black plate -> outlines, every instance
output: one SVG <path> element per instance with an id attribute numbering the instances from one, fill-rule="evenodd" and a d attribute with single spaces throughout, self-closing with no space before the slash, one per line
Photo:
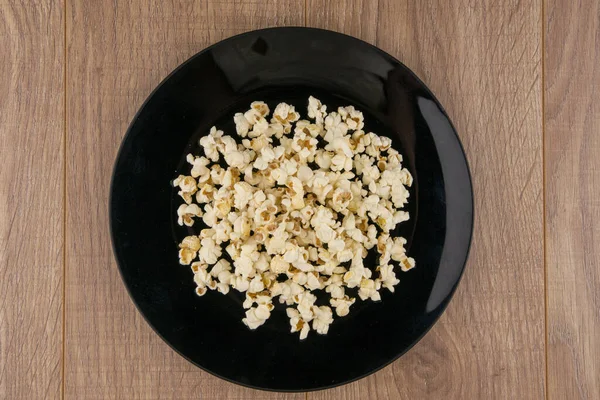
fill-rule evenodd
<path id="1" fill-rule="evenodd" d="M 135 304 L 151 326 L 174 349 L 196 365 L 224 379 L 255 388 L 284 391 L 314 390 L 343 384 L 376 371 L 402 355 L 428 331 L 446 307 L 461 277 L 469 250 L 473 224 L 472 186 L 465 156 L 453 126 L 431 91 L 406 67 L 386 53 L 360 40 L 333 32 L 306 28 L 275 28 L 246 33 L 221 42 L 192 57 L 165 79 L 147 100 L 134 119 L 124 139 L 115 165 L 110 198 L 110 220 L 115 254 L 124 281 Z M 410 198 L 411 222 L 402 224 L 401 233 L 409 238 L 409 254 L 417 260 L 417 268 L 399 275 L 401 281 L 394 294 L 382 290 L 382 303 L 358 302 L 346 318 L 336 318 L 326 337 L 311 333 L 307 340 L 300 342 L 297 334 L 290 334 L 283 306 L 265 325 L 252 332 L 243 325 L 242 296 L 233 290 L 227 297 L 213 291 L 200 298 L 194 292 L 193 274 L 188 267 L 178 265 L 177 244 L 189 231 L 176 225 L 176 209 L 180 201 L 169 183 L 184 167 L 185 154 L 197 150 L 197 140 L 215 124 L 231 133 L 233 113 L 246 110 L 252 100 L 265 100 L 272 106 L 282 99 L 296 105 L 304 115 L 308 94 L 316 95 L 329 107 L 351 103 L 364 112 L 368 130 L 391 137 L 415 179 Z"/>

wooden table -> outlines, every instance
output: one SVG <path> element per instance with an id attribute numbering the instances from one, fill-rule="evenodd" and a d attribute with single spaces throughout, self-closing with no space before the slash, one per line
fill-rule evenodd
<path id="1" fill-rule="evenodd" d="M 600 399 L 600 94 L 600 6 L 597 0 L 284 0 L 273 1 L 209 0 L 1 0 L 0 5 L 0 195 L 0 399 L 156 399 L 160 398 L 241 399 Z M 232 35 L 257 28 L 282 25 L 315 26 L 341 31 L 371 42 L 402 60 L 432 88 L 454 121 L 467 152 L 474 180 L 476 217 L 473 245 L 466 273 L 450 307 L 432 331 L 404 357 L 373 376 L 336 389 L 306 394 L 278 394 L 247 389 L 220 380 L 187 363 L 158 338 L 137 312 L 121 283 L 112 253 L 108 231 L 107 198 L 113 161 L 127 126 L 148 93 L 177 65 L 208 45 Z"/>

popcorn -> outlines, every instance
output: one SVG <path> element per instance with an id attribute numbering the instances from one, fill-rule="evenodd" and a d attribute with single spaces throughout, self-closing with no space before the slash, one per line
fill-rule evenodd
<path id="1" fill-rule="evenodd" d="M 304 184 L 305 184 L 313 177 L 314 173 L 312 169 L 308 166 L 307 165 L 303 165 L 298 168 L 296 177 Z"/>
<path id="2" fill-rule="evenodd" d="M 228 135 L 223 135 L 217 143 L 216 145 L 219 152 L 224 155 L 237 150 L 237 143 L 234 138 Z"/>
<path id="3" fill-rule="evenodd" d="M 302 131 L 296 134 L 295 134 L 291 145 L 291 149 L 297 153 L 301 160 L 309 160 L 313 159 L 315 154 L 318 141 L 314 138 Z"/>
<path id="4" fill-rule="evenodd" d="M 266 320 L 270 317 L 270 308 L 266 305 L 259 305 L 255 308 L 251 308 L 246 311 L 246 318 L 242 319 L 243 323 L 253 330 L 264 324 Z"/>
<path id="5" fill-rule="evenodd" d="M 210 227 L 214 226 L 217 222 L 217 216 L 215 211 L 212 206 L 208 205 L 206 205 L 204 211 L 204 215 L 203 213 L 202 219 L 205 224 Z"/>
<path id="6" fill-rule="evenodd" d="M 232 287 L 234 288 L 240 292 L 246 292 L 249 288 L 249 283 L 250 283 L 248 279 L 242 276 L 237 275 L 235 278 L 235 281 L 232 282 Z"/>
<path id="7" fill-rule="evenodd" d="M 394 217 L 390 211 L 383 207 L 377 209 L 378 216 L 376 220 L 377 225 L 381 228 L 383 232 L 388 232 L 395 227 Z"/>
<path id="8" fill-rule="evenodd" d="M 222 253 L 221 247 L 216 245 L 215 241 L 211 238 L 204 238 L 201 242 L 199 253 L 200 260 L 205 262 L 210 265 L 215 264 L 218 260 Z"/>
<path id="9" fill-rule="evenodd" d="M 343 287 L 341 281 L 336 284 L 333 283 L 329 285 L 325 289 L 327 293 L 330 293 L 332 299 L 340 299 L 344 297 L 345 295 L 345 291 Z"/>
<path id="10" fill-rule="evenodd" d="M 329 143 L 325 146 L 325 150 L 330 151 L 337 152 L 341 157 L 342 155 L 351 160 L 354 155 L 351 148 L 351 143 L 349 138 L 345 136 L 340 136 L 336 137 L 332 137 Z M 341 164 L 345 166 L 347 164 Z M 348 169 L 352 168 L 350 166 Z"/>
<path id="11" fill-rule="evenodd" d="M 316 307 L 318 306 L 313 306 L 313 312 L 314 318 L 312 324 L 312 328 L 319 334 L 323 335 L 327 334 L 330 325 L 333 321 L 332 311 L 330 307 L 324 306 Z"/>
<path id="12" fill-rule="evenodd" d="M 217 246 L 229 240 L 232 232 L 232 226 L 230 222 L 226 220 L 221 220 L 218 224 L 214 225 L 214 229 L 215 233 L 213 237 Z"/>
<path id="13" fill-rule="evenodd" d="M 194 275 L 194 280 L 198 287 L 202 287 L 203 288 L 209 286 L 213 286 L 213 278 L 205 269 L 201 269 L 196 273 Z"/>
<path id="14" fill-rule="evenodd" d="M 266 241 L 266 246 L 267 253 L 272 254 L 283 254 L 285 250 L 286 240 L 288 236 L 286 232 L 281 232 L 281 235 L 279 236 L 276 234 L 272 237 Z"/>
<path id="15" fill-rule="evenodd" d="M 370 299 L 374 301 L 378 301 L 382 299 L 381 298 L 377 288 L 376 287 L 376 281 L 369 279 L 365 279 L 363 278 L 360 283 L 360 286 L 358 294 L 362 300 Z"/>
<path id="16" fill-rule="evenodd" d="M 361 130 L 364 126 L 364 120 L 362 112 L 358 111 L 352 106 L 345 107 L 339 107 L 338 112 L 342 119 L 346 124 L 350 130 Z"/>
<path id="17" fill-rule="evenodd" d="M 404 245 L 406 244 L 406 239 L 402 238 L 403 237 L 393 238 L 393 244 L 391 248 L 391 257 L 394 261 L 398 261 L 399 262 L 405 258 L 405 256 L 406 258 Z"/>
<path id="18" fill-rule="evenodd" d="M 193 226 L 194 222 L 193 217 L 201 217 L 203 213 L 199 206 L 195 204 L 185 205 L 187 204 L 183 204 L 178 207 L 177 213 L 178 217 L 178 224 L 181 226 L 185 225 L 189 227 Z"/>
<path id="19" fill-rule="evenodd" d="M 226 217 L 229 213 L 231 211 L 232 203 L 231 199 L 229 198 L 220 197 L 216 199 L 215 198 L 215 202 L 214 211 L 218 219 L 222 219 Z"/>
<path id="20" fill-rule="evenodd" d="M 345 273 L 344 276 L 343 280 L 346 285 L 350 288 L 354 288 L 360 285 L 360 283 L 362 280 L 362 274 L 358 271 L 351 269 L 351 270 Z"/>
<path id="21" fill-rule="evenodd" d="M 246 238 L 250 236 L 251 230 L 251 223 L 246 213 L 244 212 L 240 216 L 236 218 L 233 224 L 233 234 L 235 239 Z"/>
<path id="22" fill-rule="evenodd" d="M 294 299 L 297 304 L 297 309 L 300 314 L 301 318 L 306 322 L 310 322 L 314 317 L 313 312 L 313 305 L 316 300 L 316 296 L 308 292 L 305 291 L 301 293 L 294 296 Z"/>
<path id="23" fill-rule="evenodd" d="M 345 246 L 345 244 L 344 240 L 340 239 L 336 239 L 331 241 L 330 240 L 328 248 L 329 250 L 332 254 L 336 254 L 344 250 Z"/>
<path id="24" fill-rule="evenodd" d="M 332 152 L 330 152 L 322 150 L 317 150 L 316 154 L 315 155 L 315 161 L 320 168 L 325 169 L 329 169 L 331 165 L 333 156 L 334 156 Z"/>
<path id="25" fill-rule="evenodd" d="M 223 283 L 221 282 L 216 284 L 216 287 L 219 292 L 223 294 L 228 294 L 230 290 L 230 286 L 226 283 Z"/>
<path id="26" fill-rule="evenodd" d="M 245 182 L 239 182 L 234 185 L 234 205 L 236 209 L 240 210 L 245 209 L 249 202 L 253 199 L 254 195 L 252 186 Z"/>
<path id="27" fill-rule="evenodd" d="M 320 224 L 315 228 L 315 232 L 317 237 L 320 241 L 324 243 L 328 243 L 335 239 L 336 235 L 336 232 L 330 227 L 326 225 L 322 225 Z"/>
<path id="28" fill-rule="evenodd" d="M 407 257 L 402 258 L 400 261 L 401 270 L 404 272 L 408 271 L 413 268 L 415 267 L 415 261 L 413 258 Z"/>
<path id="29" fill-rule="evenodd" d="M 235 168 L 242 169 L 244 168 L 246 163 L 245 162 L 244 154 L 242 152 L 235 150 L 226 153 L 224 157 L 225 158 L 225 162 L 230 166 Z"/>
<path id="30" fill-rule="evenodd" d="M 410 271 L 416 262 L 406 254 L 406 239 L 390 236 L 396 227 L 411 217 L 403 208 L 409 199 L 413 177 L 402 165 L 403 158 L 393 147 L 390 139 L 365 130 L 364 114 L 352 106 L 340 107 L 328 114 L 326 106 L 312 96 L 308 99 L 308 120 L 301 119 L 293 104 L 280 103 L 272 110 L 262 101 L 253 102 L 248 111 L 233 116 L 237 139 L 214 127 L 199 142 L 204 155 L 187 154 L 186 159 L 190 166 L 190 175 L 178 175 L 172 183 L 184 201 L 177 209 L 177 221 L 180 226 L 192 227 L 200 222 L 199 235 L 186 236 L 179 245 L 179 263 L 191 266 L 198 296 L 204 296 L 209 289 L 226 295 L 232 289 L 245 294 L 242 306 L 246 311 L 242 322 L 253 330 L 265 324 L 274 308 L 273 299 L 285 305 L 291 332 L 298 332 L 301 340 L 306 339 L 312 329 L 318 334 L 327 334 L 334 318 L 347 316 L 357 299 L 346 294 L 346 289 L 356 288 L 361 301 L 380 301 L 382 287 L 393 293 L 400 281 L 396 275 L 398 265 L 401 271 Z M 374 272 L 362 262 L 370 251 L 378 253 L 378 265 Z M 318 304 L 314 290 L 322 290 L 328 298 L 329 305 Z"/>
<path id="31" fill-rule="evenodd" d="M 308 106 L 308 117 L 314 119 L 317 125 L 322 125 L 324 120 L 324 116 L 326 115 L 326 111 L 327 107 L 324 105 L 317 99 L 310 95 Z"/>
<path id="32" fill-rule="evenodd" d="M 242 137 L 246 137 L 251 126 L 244 114 L 240 113 L 236 113 L 234 116 L 234 120 L 236 127 L 236 131 L 238 135 Z"/>
<path id="33" fill-rule="evenodd" d="M 295 332 L 300 331 L 300 340 L 305 340 L 310 330 L 309 324 L 304 321 L 301 317 L 299 312 L 295 309 L 291 308 L 287 308 L 286 312 L 288 317 L 290 318 L 291 332 Z"/>
<path id="34" fill-rule="evenodd" d="M 330 301 L 331 306 L 335 308 L 336 313 L 339 317 L 343 317 L 348 315 L 350 307 L 355 302 L 355 298 L 349 298 L 347 295 L 342 298 L 332 298 Z"/>
<path id="35" fill-rule="evenodd" d="M 278 210 L 271 200 L 264 200 L 256 210 L 255 214 L 253 219 L 256 226 L 268 225 L 269 223 L 274 222 L 275 214 Z"/>
<path id="36" fill-rule="evenodd" d="M 392 265 L 387 264 L 378 268 L 380 276 L 377 280 L 381 282 L 381 286 L 388 289 L 390 292 L 394 292 L 394 288 L 400 281 L 397 279 Z"/>
<path id="37" fill-rule="evenodd" d="M 210 160 L 205 157 L 195 157 L 191 154 L 188 154 L 186 158 L 188 163 L 192 164 L 191 175 L 193 178 L 197 178 L 201 176 L 210 175 L 210 169 L 206 166 L 210 164 Z"/>
<path id="38" fill-rule="evenodd" d="M 197 236 L 186 236 L 183 240 L 179 245 L 179 256 L 180 264 L 185 265 L 189 265 L 196 257 L 201 245 L 200 240 Z"/>
<path id="39" fill-rule="evenodd" d="M 258 258 L 254 263 L 254 267 L 259 274 L 268 270 L 270 265 L 270 256 L 267 255 L 263 253 L 261 253 Z M 265 283 L 265 286 L 270 287 L 273 282 L 268 283 L 270 284 Z M 272 274 L 274 278 L 277 275 L 273 274 Z"/>
<path id="40" fill-rule="evenodd" d="M 279 103 L 275 109 L 273 115 L 273 120 L 283 125 L 290 124 L 297 121 L 299 118 L 299 114 L 295 110 L 294 106 L 289 105 L 285 103 Z"/>
<path id="41" fill-rule="evenodd" d="M 261 292 L 264 288 L 264 284 L 260 275 L 256 275 L 250 282 L 249 285 L 248 292 L 255 293 Z"/>
<path id="42" fill-rule="evenodd" d="M 218 130 L 213 126 L 210 131 L 209 135 L 202 137 L 199 141 L 200 146 L 203 147 L 205 155 L 212 161 L 215 162 L 219 161 L 219 154 L 217 146 L 223 134 L 223 131 Z"/>
<path id="43" fill-rule="evenodd" d="M 200 204 L 209 203 L 214 199 L 215 193 L 216 192 L 215 187 L 209 184 L 204 184 L 200 190 L 196 194 L 196 202 Z"/>
<path id="44" fill-rule="evenodd" d="M 252 278 L 256 273 L 253 267 L 254 257 L 252 253 L 242 250 L 241 254 L 238 258 L 234 260 L 235 272 L 236 276 L 240 276 L 246 278 Z"/>
<path id="45" fill-rule="evenodd" d="M 336 112 L 331 112 L 325 119 L 324 123 L 326 131 L 324 138 L 326 141 L 331 142 L 335 138 L 342 137 L 346 135 L 348 130 L 348 126 L 342 121 L 342 117 Z"/>
<path id="46" fill-rule="evenodd" d="M 348 208 L 349 205 L 353 198 L 352 192 L 348 189 L 337 188 L 333 193 L 332 198 L 332 207 L 335 211 L 340 212 Z"/>
<path id="47" fill-rule="evenodd" d="M 308 278 L 307 274 L 305 272 L 301 272 L 302 271 L 292 274 L 292 281 L 297 284 L 302 286 L 306 285 Z"/>
<path id="48" fill-rule="evenodd" d="M 277 274 L 280 274 L 288 272 L 290 265 L 289 263 L 284 260 L 284 258 L 279 255 L 276 255 L 271 259 L 270 266 L 271 271 Z"/>
<path id="49" fill-rule="evenodd" d="M 283 256 L 284 261 L 288 262 L 289 263 L 294 263 L 300 259 L 300 248 L 298 245 L 291 243 L 286 243 L 285 248 L 285 252 Z"/>
<path id="50" fill-rule="evenodd" d="M 261 101 L 256 101 L 252 103 L 251 104 L 251 109 L 255 110 L 256 111 L 263 117 L 269 116 L 268 115 L 270 111 L 269 108 L 267 104 Z"/>
<path id="51" fill-rule="evenodd" d="M 250 126 L 252 126 L 256 124 L 262 119 L 263 119 L 263 115 L 257 110 L 252 108 L 251 109 L 245 112 L 244 115 L 245 119 L 246 119 Z"/>
<path id="52" fill-rule="evenodd" d="M 224 259 L 220 259 L 212 268 L 210 272 L 210 274 L 214 277 L 218 277 L 222 272 L 226 271 L 226 272 L 231 270 L 231 265 L 228 261 Z M 224 279 L 219 279 L 219 281 L 224 282 L 226 279 L 224 274 L 222 277 Z"/>
<path id="53" fill-rule="evenodd" d="M 313 290 L 320 289 L 322 288 L 321 281 L 320 282 L 318 273 L 312 271 L 307 274 L 307 278 L 305 284 L 305 285 L 309 290 Z"/>
<path id="54" fill-rule="evenodd" d="M 177 186 L 181 189 L 178 193 L 184 200 L 187 204 L 191 204 L 192 199 L 192 195 L 197 191 L 197 183 L 195 179 L 191 176 L 187 176 L 179 175 L 173 182 L 173 186 Z"/>
<path id="55" fill-rule="evenodd" d="M 289 177 L 286 184 L 287 188 L 288 188 L 287 193 L 291 198 L 290 206 L 294 209 L 297 210 L 304 208 L 305 204 L 303 199 L 304 197 L 304 191 L 302 182 L 298 178 L 294 177 Z"/>
<path id="56" fill-rule="evenodd" d="M 208 264 L 202 262 L 196 261 L 191 264 L 191 268 L 194 274 L 195 274 L 201 269 L 206 269 L 208 268 Z"/>
<path id="57" fill-rule="evenodd" d="M 332 171 L 339 171 L 343 170 L 350 171 L 352 168 L 352 157 L 347 157 L 344 153 L 340 153 L 336 155 L 331 159 L 331 167 L 330 167 Z"/>
<path id="58" fill-rule="evenodd" d="M 294 131 L 295 133 L 302 132 L 314 138 L 318 138 L 323 133 L 322 125 L 317 123 L 313 124 L 306 120 L 299 120 L 296 124 Z"/>

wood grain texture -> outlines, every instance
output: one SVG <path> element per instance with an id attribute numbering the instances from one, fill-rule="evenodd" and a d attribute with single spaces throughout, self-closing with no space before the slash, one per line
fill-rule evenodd
<path id="1" fill-rule="evenodd" d="M 67 21 L 68 64 L 67 95 L 68 102 L 67 191 L 66 349 L 65 360 L 66 399 L 188 399 L 304 399 L 304 394 L 289 395 L 255 391 L 225 382 L 201 371 L 176 354 L 154 333 L 134 307 L 121 281 L 113 258 L 108 229 L 108 200 L 110 176 L 118 147 L 129 123 L 147 95 L 176 66 L 206 46 L 236 33 L 273 25 L 302 25 L 304 18 L 302 0 L 282 0 L 269 2 L 160 0 L 154 1 L 136 0 L 108 1 L 68 0 Z"/>
<path id="2" fill-rule="evenodd" d="M 597 240 L 600 235 L 600 157 L 600 100 L 597 95 L 600 84 L 600 4 L 594 0 L 571 1 L 565 0 L 546 0 L 545 13 L 545 90 L 546 230 L 548 280 L 548 396 L 553 399 L 600 399 L 600 251 Z"/>
<path id="3" fill-rule="evenodd" d="M 411 399 L 430 398 L 465 399 L 539 399 L 545 397 L 543 206 L 541 70 L 541 1 L 490 1 L 440 0 L 421 2 L 402 0 L 379 0 L 375 17 L 369 11 L 364 18 L 357 18 L 344 10 L 355 10 L 362 1 L 346 0 L 333 3 L 323 0 L 308 0 L 308 25 L 322 26 L 322 15 L 334 14 L 338 20 L 335 25 L 347 33 L 370 41 L 399 58 L 419 75 L 436 94 L 455 124 L 469 158 L 475 192 L 476 224 L 470 258 L 463 280 L 449 308 L 432 330 L 420 343 L 401 359 L 373 376 L 340 388 L 308 395 L 308 399 Z"/>
<path id="4" fill-rule="evenodd" d="M 63 280 L 63 241 L 64 155 L 63 151 L 64 121 L 63 88 L 64 84 L 63 9 L 59 1 L 49 0 L 30 1 L 24 6 L 20 0 L 0 1 L 0 69 L 0 156 L 2 163 L 0 170 L 0 399 L 57 399 L 61 396 L 62 312 Z"/>

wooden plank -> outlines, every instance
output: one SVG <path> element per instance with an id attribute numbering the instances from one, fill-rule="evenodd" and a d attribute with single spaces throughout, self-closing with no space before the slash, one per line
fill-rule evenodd
<path id="1" fill-rule="evenodd" d="M 475 191 L 476 224 L 470 258 L 464 278 L 448 310 L 428 335 L 403 358 L 373 376 L 337 389 L 310 394 L 309 399 L 389 399 L 452 398 L 477 399 L 537 399 L 545 397 L 543 206 L 541 96 L 541 1 L 490 1 L 440 0 L 421 2 L 402 0 L 379 0 L 377 18 L 354 19 L 342 11 L 356 8 L 359 0 L 346 0 L 333 3 L 323 0 L 309 0 L 307 25 L 320 25 L 321 15 L 334 14 L 342 20 L 335 24 L 345 32 L 371 41 L 370 29 L 376 27 L 376 44 L 401 59 L 421 77 L 436 94 L 455 123 L 469 159 Z"/>
<path id="2" fill-rule="evenodd" d="M 346 33 L 354 36 L 373 44 L 375 43 L 377 34 L 378 0 L 337 0 L 329 2 L 325 0 L 306 0 L 307 10 L 306 26 L 331 30 Z"/>
<path id="3" fill-rule="evenodd" d="M 69 0 L 67 13 L 68 67 L 67 93 L 68 105 L 67 204 L 67 284 L 66 307 L 67 318 L 66 337 L 66 399 L 156 399 L 160 398 L 245 399 L 302 399 L 305 395 L 288 395 L 254 391 L 230 384 L 201 371 L 176 354 L 155 334 L 138 313 L 128 296 L 119 276 L 113 259 L 108 230 L 108 200 L 110 176 L 119 144 L 129 123 L 147 95 L 176 66 L 211 43 L 240 32 L 273 25 L 302 25 L 304 18 L 302 0 L 281 0 L 269 4 L 242 2 L 234 0 L 199 2 L 180 0 L 161 1 L 119 0 L 92 2 L 85 0 Z"/>
<path id="4" fill-rule="evenodd" d="M 0 223 L 0 399 L 55 399 L 61 396 L 62 340 L 64 173 L 64 99 L 63 95 L 64 79 L 64 26 L 62 2 L 53 0 L 31 0 L 25 5 L 19 0 L 0 1 L 0 92 L 2 96 L 0 103 Z"/>
<path id="5" fill-rule="evenodd" d="M 545 129 L 546 214 L 548 325 L 548 397 L 555 399 L 600 399 L 600 253 L 596 240 L 600 232 L 600 157 L 600 100 L 597 93 L 600 86 L 600 42 L 598 34 L 600 30 L 600 4 L 593 0 L 574 2 L 566 0 L 545 0 Z"/>

